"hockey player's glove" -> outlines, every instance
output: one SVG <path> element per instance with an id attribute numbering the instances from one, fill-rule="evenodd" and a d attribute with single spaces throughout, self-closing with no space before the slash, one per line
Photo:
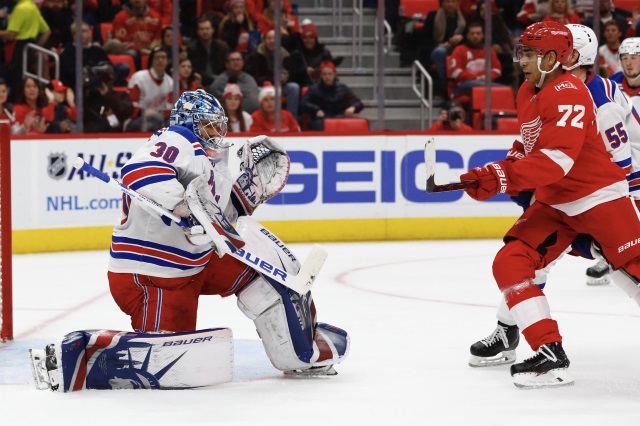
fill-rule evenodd
<path id="1" fill-rule="evenodd" d="M 242 173 L 234 185 L 234 190 L 242 203 L 243 212 L 239 211 L 239 215 L 252 214 L 256 207 L 279 193 L 283 188 L 288 178 L 290 166 L 289 156 L 283 148 L 267 136 L 262 135 L 248 140 L 238 152 L 241 161 L 240 168 Z"/>
<path id="2" fill-rule="evenodd" d="M 469 196 L 478 201 L 485 200 L 498 194 L 508 192 L 506 169 L 508 163 L 504 161 L 499 162 L 491 163 L 486 166 L 474 168 L 468 172 L 461 175 L 459 180 L 463 181 L 474 180 L 479 182 L 477 188 L 468 188 L 464 190 Z"/>
<path id="3" fill-rule="evenodd" d="M 511 148 L 507 153 L 505 161 L 513 162 L 522 159 L 526 156 L 524 146 L 519 140 L 515 140 Z"/>

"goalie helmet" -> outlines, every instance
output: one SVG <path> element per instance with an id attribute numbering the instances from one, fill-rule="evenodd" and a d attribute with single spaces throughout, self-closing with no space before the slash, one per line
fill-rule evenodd
<path id="1" fill-rule="evenodd" d="M 571 31 L 566 27 L 558 22 L 550 21 L 543 22 L 535 23 L 527 27 L 521 36 L 517 44 L 513 60 L 517 63 L 522 56 L 522 52 L 523 48 L 535 48 L 537 57 L 541 58 L 549 52 L 553 50 L 556 54 L 558 64 L 565 64 L 573 51 L 573 39 Z"/>
<path id="2" fill-rule="evenodd" d="M 192 131 L 196 137 L 202 144 L 204 148 L 215 149 L 219 149 L 228 147 L 232 144 L 222 142 L 227 132 L 227 122 L 228 120 L 220 103 L 214 96 L 200 89 L 193 91 L 185 91 L 175 104 L 170 115 L 170 125 L 176 125 L 185 127 Z"/>
<path id="3" fill-rule="evenodd" d="M 620 59 L 623 54 L 629 54 L 640 55 L 640 37 L 630 37 L 623 40 L 618 51 Z"/>
<path id="4" fill-rule="evenodd" d="M 590 66 L 594 64 L 598 51 L 598 41 L 594 32 L 592 29 L 586 26 L 578 24 L 569 24 L 565 26 L 570 30 L 573 40 L 573 48 L 578 52 L 580 56 L 577 63 L 570 69 L 580 66 Z"/>

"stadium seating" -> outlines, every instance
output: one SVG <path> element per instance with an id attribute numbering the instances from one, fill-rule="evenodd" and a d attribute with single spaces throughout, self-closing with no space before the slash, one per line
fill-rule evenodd
<path id="1" fill-rule="evenodd" d="M 102 39 L 102 41 L 103 45 L 107 43 L 112 37 L 113 24 L 111 23 L 101 23 L 100 26 L 100 32 Z"/>
<path id="2" fill-rule="evenodd" d="M 136 67 L 132 56 L 123 54 L 107 54 L 108 58 L 113 64 L 126 63 L 128 64 L 130 69 L 129 74 L 127 77 L 127 82 L 136 71 Z"/>
<path id="3" fill-rule="evenodd" d="M 622 9 L 631 13 L 631 11 L 632 13 L 634 8 L 639 7 L 640 9 L 640 1 L 636 0 L 615 0 L 614 4 L 616 8 Z"/>
<path id="4" fill-rule="evenodd" d="M 427 16 L 429 12 L 439 9 L 439 0 L 400 0 L 399 11 L 399 15 L 410 19 L 417 15 L 422 15 L 424 19 Z"/>
<path id="5" fill-rule="evenodd" d="M 497 130 L 499 131 L 520 134 L 520 129 L 517 117 L 498 117 L 497 120 Z"/>
<path id="6" fill-rule="evenodd" d="M 491 86 L 491 111 L 494 116 L 500 116 L 515 117 L 517 113 L 514 97 L 514 93 L 512 88 L 508 86 Z M 472 87 L 471 101 L 472 109 L 472 127 L 476 130 L 482 129 L 485 112 L 485 102 L 486 92 L 484 86 Z"/>
<path id="7" fill-rule="evenodd" d="M 368 125 L 368 121 L 364 118 L 329 118 L 324 120 L 324 132 L 343 133 L 360 133 L 369 131 Z"/>

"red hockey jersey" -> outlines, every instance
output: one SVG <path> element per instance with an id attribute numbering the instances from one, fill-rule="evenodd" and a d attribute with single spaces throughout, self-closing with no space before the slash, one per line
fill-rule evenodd
<path id="1" fill-rule="evenodd" d="M 596 205 L 628 195 L 628 187 L 624 171 L 611 160 L 611 155 L 606 151 L 598 132 L 595 116 L 595 106 L 587 88 L 581 81 L 566 71 L 537 93 L 534 85 L 525 81 L 518 92 L 517 101 L 518 116 L 526 157 L 507 166 L 507 173 L 510 189 L 523 190 L 534 188 L 537 200 L 560 210 L 571 216 L 584 212 Z"/>

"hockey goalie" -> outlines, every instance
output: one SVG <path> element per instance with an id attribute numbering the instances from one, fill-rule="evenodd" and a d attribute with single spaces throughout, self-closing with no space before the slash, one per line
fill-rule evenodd
<path id="1" fill-rule="evenodd" d="M 238 151 L 241 161 L 240 174 L 233 179 L 225 160 L 229 145 L 225 141 L 227 118 L 217 99 L 202 90 L 183 92 L 171 112 L 170 127 L 156 131 L 122 168 L 122 185 L 142 195 L 140 199 L 124 194 L 122 218 L 113 231 L 108 270 L 109 290 L 120 309 L 130 317 L 133 331 L 83 330 L 67 334 L 60 341 L 41 350 L 30 350 L 37 388 L 64 391 L 87 389 L 179 389 L 206 386 L 231 381 L 233 369 L 233 342 L 231 329 L 223 328 L 196 330 L 197 301 L 201 295 L 237 296 L 237 306 L 254 323 L 271 363 L 287 375 L 335 375 L 334 365 L 347 358 L 350 338 L 344 330 L 318 321 L 311 292 L 296 292 L 265 271 L 277 267 L 292 275 L 297 275 L 302 266 L 292 252 L 275 236 L 250 217 L 258 206 L 281 191 L 288 177 L 290 161 L 285 150 L 265 135 L 252 138 Z M 241 251 L 248 246 L 261 257 L 244 263 L 227 253 Z M 183 220 L 182 227 L 150 205 L 155 204 Z"/>

